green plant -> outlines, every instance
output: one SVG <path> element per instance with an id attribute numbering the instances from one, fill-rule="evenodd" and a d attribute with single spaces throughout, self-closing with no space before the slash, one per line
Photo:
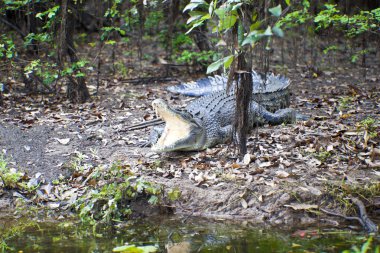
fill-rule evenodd
<path id="1" fill-rule="evenodd" d="M 315 157 L 323 163 L 327 161 L 326 160 L 332 156 L 332 153 L 329 151 L 321 151 L 317 153 L 316 152 Z"/>
<path id="2" fill-rule="evenodd" d="M 181 54 L 177 59 L 178 62 L 181 63 L 194 64 L 198 64 L 206 66 L 219 55 L 214 51 L 206 51 L 196 52 L 192 52 L 188 50 L 184 50 Z"/>
<path id="3" fill-rule="evenodd" d="M 38 226 L 36 222 L 34 221 L 28 221 L 26 222 L 22 220 L 20 221 L 16 221 L 12 224 L 10 226 L 4 227 L 0 227 L 0 252 L 3 252 L 14 251 L 14 248 L 13 248 L 7 244 L 7 241 L 18 235 L 22 234 L 27 228 Z"/>
<path id="4" fill-rule="evenodd" d="M 347 183 L 344 179 L 339 182 L 327 182 L 325 192 L 332 196 L 336 205 L 340 206 L 344 211 L 344 213 L 356 213 L 356 206 L 349 199 L 353 196 L 361 197 L 359 198 L 370 200 L 374 198 L 380 194 L 380 183 L 376 182 L 367 182 L 359 184 L 353 184 Z"/>
<path id="5" fill-rule="evenodd" d="M 17 187 L 19 182 L 22 178 L 24 174 L 25 173 L 18 172 L 14 169 L 12 169 L 8 168 L 8 163 L 2 154 L 1 156 L 0 154 L 0 180 L 2 181 L 3 187 L 12 189 Z"/>
<path id="6" fill-rule="evenodd" d="M 12 38 L 10 38 L 3 34 L 3 35 L 0 36 L 0 60 L 1 58 L 12 59 L 16 54 L 16 47 Z"/>
<path id="7" fill-rule="evenodd" d="M 181 196 L 181 191 L 177 188 L 173 188 L 175 189 L 170 189 L 167 194 L 168 194 L 168 197 L 170 201 L 174 201 L 178 200 Z"/>
<path id="8" fill-rule="evenodd" d="M 341 253 L 366 253 L 371 252 L 376 253 L 380 253 L 380 248 L 379 244 L 378 246 L 373 245 L 373 238 L 371 235 L 362 245 L 360 248 L 355 245 L 349 250 L 345 250 Z"/>
<path id="9" fill-rule="evenodd" d="M 173 40 L 173 49 L 177 51 L 178 49 L 179 51 L 182 46 L 191 46 L 193 43 L 192 39 L 190 38 L 191 37 L 182 33 L 180 33 L 176 35 Z"/>
<path id="10" fill-rule="evenodd" d="M 158 27 L 159 23 L 164 19 L 164 14 L 162 9 L 156 9 L 158 10 L 154 10 L 150 12 L 149 12 L 146 18 L 145 24 L 145 28 L 148 30 L 152 30 Z"/>
<path id="11" fill-rule="evenodd" d="M 269 45 L 270 38 L 274 35 L 281 37 L 283 37 L 284 34 L 281 28 L 276 24 L 272 26 L 268 22 L 258 19 L 258 13 L 254 12 L 251 19 L 244 18 L 245 16 L 243 9 L 245 5 L 249 7 L 251 3 L 246 1 L 234 0 L 229 0 L 221 2 L 217 1 L 213 1 L 207 2 L 203 0 L 191 0 L 189 4 L 184 7 L 184 12 L 189 11 L 190 17 L 187 22 L 190 26 L 190 28 L 187 33 L 189 33 L 194 29 L 202 25 L 206 22 L 212 26 L 212 32 L 215 33 L 222 34 L 235 29 L 236 31 L 234 47 L 230 49 L 230 55 L 220 58 L 209 65 L 207 69 L 207 74 L 215 71 L 222 67 L 227 70 L 234 61 L 238 59 L 238 55 L 241 54 L 250 47 L 255 47 L 258 42 L 266 38 L 267 38 L 267 49 Z M 282 11 L 281 4 L 265 10 L 270 13 L 273 18 L 278 19 L 280 18 Z M 290 1 L 286 1 L 287 5 L 290 5 Z M 250 22 L 249 26 L 245 23 Z"/>
<path id="12" fill-rule="evenodd" d="M 370 117 L 367 117 L 367 118 L 361 121 L 357 124 L 358 129 L 363 131 L 364 141 L 364 147 L 367 147 L 367 144 L 369 140 L 377 137 L 378 135 L 377 129 L 379 126 L 379 122 L 374 119 Z"/>
<path id="13" fill-rule="evenodd" d="M 364 55 L 368 54 L 369 50 L 367 49 L 362 49 L 364 50 L 359 50 L 354 53 L 351 57 L 351 61 L 352 63 L 356 63 L 358 61 L 359 57 Z"/>
<path id="14" fill-rule="evenodd" d="M 350 108 L 348 107 L 352 106 L 352 102 L 355 100 L 351 97 L 341 97 L 338 102 L 338 107 L 339 111 L 343 111 L 345 109 Z"/>
<path id="15" fill-rule="evenodd" d="M 339 47 L 336 45 L 331 45 L 327 47 L 323 50 L 324 55 L 325 54 L 329 54 L 330 52 L 334 52 L 339 50 Z"/>
<path id="16" fill-rule="evenodd" d="M 378 122 L 373 118 L 369 117 L 366 118 L 358 123 L 358 127 L 362 129 L 366 130 L 373 133 L 376 137 L 376 131 Z"/>
<path id="17" fill-rule="evenodd" d="M 82 153 L 78 152 L 77 151 L 75 156 L 70 163 L 70 168 L 74 171 L 82 172 L 88 168 L 89 164 L 85 163 L 85 161 L 88 157 Z"/>
<path id="18" fill-rule="evenodd" d="M 118 73 L 124 78 L 127 78 L 128 74 L 128 68 L 126 67 L 124 62 L 120 60 L 120 61 L 115 62 L 115 68 Z"/>
<path id="19" fill-rule="evenodd" d="M 310 6 L 310 2 L 307 0 L 303 0 L 298 7 L 296 4 L 293 4 L 294 11 L 288 13 L 282 17 L 280 19 L 278 22 L 278 26 L 284 29 L 290 29 L 307 23 L 311 21 L 313 18 L 309 11 Z"/>
<path id="20" fill-rule="evenodd" d="M 137 179 L 128 172 L 128 168 L 117 163 L 115 163 L 107 170 L 101 167 L 95 168 L 92 174 L 94 179 L 98 181 L 105 181 L 109 182 L 95 189 L 90 189 L 74 203 L 74 208 L 79 212 L 79 216 L 83 222 L 94 225 L 98 222 L 105 222 L 107 223 L 125 218 L 127 218 L 132 212 L 129 204 L 137 198 L 145 199 L 151 204 L 157 204 L 159 199 L 158 197 L 161 193 L 161 189 L 155 185 L 146 181 L 141 178 Z"/>

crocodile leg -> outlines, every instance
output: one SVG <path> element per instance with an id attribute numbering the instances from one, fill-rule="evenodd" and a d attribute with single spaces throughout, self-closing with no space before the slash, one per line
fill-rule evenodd
<path id="1" fill-rule="evenodd" d="M 269 123 L 271 125 L 276 125 L 284 123 L 294 123 L 296 120 L 296 113 L 294 109 L 289 108 L 277 110 L 276 112 L 272 113 L 267 110 L 262 106 L 256 103 L 257 102 L 252 102 L 251 105 L 251 109 L 253 113 L 253 119 L 252 117 L 253 122 L 265 123 Z"/>
<path id="2" fill-rule="evenodd" d="M 150 147 L 154 144 L 157 143 L 158 140 L 161 136 L 164 130 L 164 127 L 154 127 L 151 132 L 150 135 L 149 140 L 145 143 L 140 146 L 141 147 Z"/>

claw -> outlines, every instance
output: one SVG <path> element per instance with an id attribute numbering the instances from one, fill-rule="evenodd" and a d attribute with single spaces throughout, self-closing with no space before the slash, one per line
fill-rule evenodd
<path id="1" fill-rule="evenodd" d="M 152 146 L 152 144 L 148 141 L 147 141 L 144 143 L 139 145 L 140 148 L 143 148 Z"/>

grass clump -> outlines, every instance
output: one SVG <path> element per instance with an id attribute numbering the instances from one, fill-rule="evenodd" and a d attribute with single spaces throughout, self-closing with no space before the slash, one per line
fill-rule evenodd
<path id="1" fill-rule="evenodd" d="M 88 179 L 94 187 L 88 188 L 86 192 L 74 203 L 74 207 L 82 221 L 94 225 L 98 223 L 98 222 L 107 223 L 115 221 L 119 221 L 126 218 L 132 214 L 131 205 L 133 201 L 142 200 L 152 205 L 158 204 L 162 190 L 158 186 L 146 181 L 142 178 L 138 178 L 131 173 L 129 166 L 125 166 L 120 164 L 114 164 L 108 169 L 101 167 L 96 167 L 91 174 L 92 179 Z"/>
<path id="2" fill-rule="evenodd" d="M 20 182 L 24 175 L 24 173 L 18 172 L 14 169 L 9 168 L 8 163 L 4 156 L 0 154 L 0 187 L 4 187 L 6 189 L 11 189 L 15 188 L 19 186 L 18 183 Z"/>

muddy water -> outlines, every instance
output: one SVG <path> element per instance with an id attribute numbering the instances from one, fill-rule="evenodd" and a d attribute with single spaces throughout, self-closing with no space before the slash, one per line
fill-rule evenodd
<path id="1" fill-rule="evenodd" d="M 238 225 L 221 222 L 216 222 L 193 220 L 186 220 L 174 219 L 165 217 L 138 221 L 118 223 L 114 226 L 84 226 L 74 222 L 68 221 L 38 223 L 26 219 L 12 220 L 0 219 L 0 252 L 84 252 L 111 252 L 116 247 L 129 243 L 137 246 L 152 245 L 157 247 L 159 252 L 168 252 L 172 253 L 189 252 L 281 252 L 340 252 L 345 249 L 350 249 L 353 244 L 360 246 L 364 240 L 359 235 L 346 231 L 331 231 L 315 229 L 303 230 L 295 230 L 291 232 L 285 232 L 272 229 L 249 228 L 243 224 Z"/>

